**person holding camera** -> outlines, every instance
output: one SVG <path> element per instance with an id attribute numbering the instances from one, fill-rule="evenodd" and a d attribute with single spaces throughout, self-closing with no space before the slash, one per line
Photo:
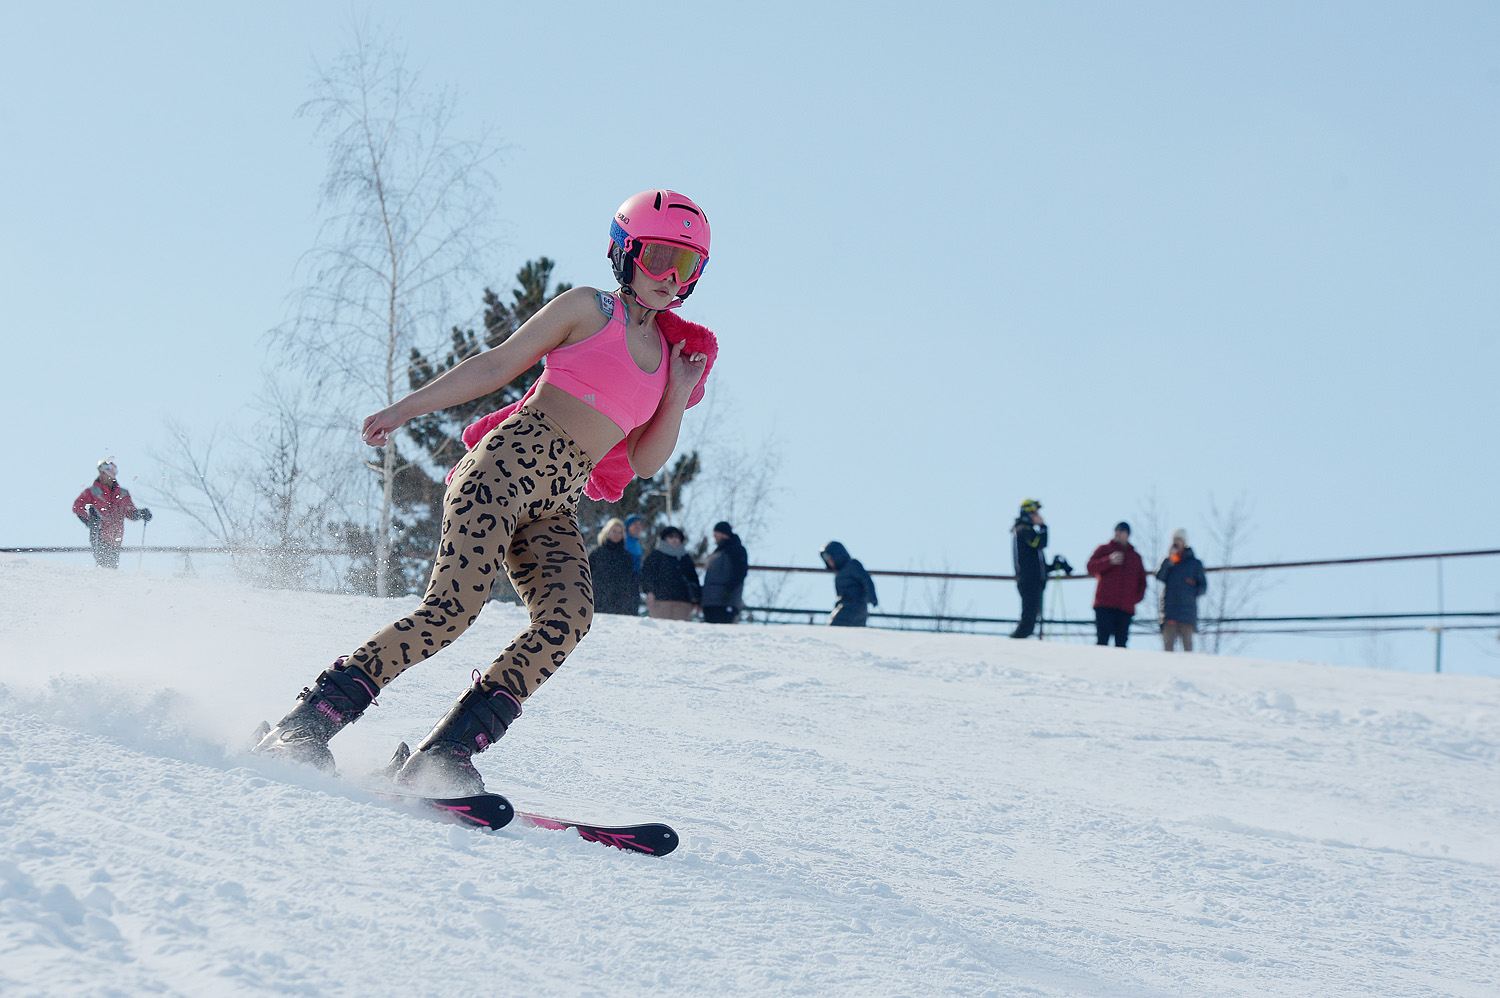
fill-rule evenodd
<path id="1" fill-rule="evenodd" d="M 1185 531 L 1180 528 L 1173 533 L 1170 551 L 1157 572 L 1157 579 L 1164 584 L 1161 595 L 1161 619 L 1164 649 L 1171 653 L 1180 639 L 1184 652 L 1192 652 L 1197 619 L 1197 602 L 1207 591 L 1206 573 L 1202 563 L 1188 546 Z"/>
<path id="2" fill-rule="evenodd" d="M 828 621 L 831 626 L 864 627 L 867 623 L 870 604 L 879 605 L 873 581 L 860 561 L 851 557 L 842 543 L 831 540 L 819 553 L 827 569 L 835 573 L 836 606 Z"/>
<path id="3" fill-rule="evenodd" d="M 1048 529 L 1040 513 L 1041 502 L 1027 498 L 1021 503 L 1020 511 L 1011 529 L 1014 573 L 1021 600 L 1020 618 L 1011 638 L 1026 639 L 1033 633 L 1042 611 L 1042 599 L 1048 572 L 1044 549 L 1047 544 Z"/>
<path id="4" fill-rule="evenodd" d="M 1122 520 L 1115 528 L 1113 539 L 1095 550 L 1087 565 L 1088 574 L 1098 579 L 1094 604 L 1098 646 L 1108 646 L 1111 636 L 1117 648 L 1126 647 L 1135 607 L 1145 595 L 1147 580 L 1142 558 L 1129 542 L 1130 525 Z"/>
<path id="5" fill-rule="evenodd" d="M 117 480 L 117 466 L 112 459 L 98 461 L 96 480 L 81 492 L 72 505 L 72 511 L 89 530 L 90 543 L 97 567 L 117 569 L 122 545 L 125 519 L 148 521 L 152 518 L 151 510 L 134 506 L 129 492 L 120 486 Z"/>

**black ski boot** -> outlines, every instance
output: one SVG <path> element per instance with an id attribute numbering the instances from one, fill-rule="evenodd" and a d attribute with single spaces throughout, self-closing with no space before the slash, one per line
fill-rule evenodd
<path id="1" fill-rule="evenodd" d="M 483 780 L 471 760 L 473 754 L 484 750 L 500 738 L 521 712 L 520 702 L 505 688 L 497 686 L 488 689 L 477 677 L 474 685 L 461 696 L 444 717 L 421 743 L 395 776 L 397 785 L 413 792 L 431 796 L 466 796 L 486 792 Z"/>
<path id="2" fill-rule="evenodd" d="M 357 666 L 343 664 L 347 660 L 342 656 L 332 667 L 319 675 L 312 687 L 304 688 L 298 698 L 300 702 L 267 734 L 262 738 L 252 751 L 309 765 L 330 773 L 335 772 L 335 762 L 327 744 L 334 734 L 361 716 L 365 709 L 373 703 L 378 689 L 376 682 Z"/>

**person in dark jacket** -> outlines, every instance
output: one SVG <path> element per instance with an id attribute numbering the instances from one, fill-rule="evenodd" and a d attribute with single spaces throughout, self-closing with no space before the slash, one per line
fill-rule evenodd
<path id="1" fill-rule="evenodd" d="M 1171 652 L 1179 639 L 1185 652 L 1192 652 L 1197 619 L 1197 601 L 1207 592 L 1207 581 L 1204 566 L 1188 545 L 1185 530 L 1179 529 L 1173 532 L 1171 549 L 1155 576 L 1163 584 L 1160 615 L 1165 650 Z"/>
<path id="2" fill-rule="evenodd" d="M 700 604 L 701 588 L 695 565 L 691 556 L 684 546 L 685 535 L 678 527 L 668 526 L 660 532 L 657 545 L 644 559 L 640 578 L 649 616 L 660 619 L 689 620 Z"/>
<path id="3" fill-rule="evenodd" d="M 728 522 L 721 521 L 712 528 L 717 548 L 708 556 L 705 568 L 701 597 L 701 606 L 705 622 L 727 624 L 735 622 L 743 599 L 743 585 L 748 572 L 748 553 Z"/>
<path id="4" fill-rule="evenodd" d="M 828 621 L 828 625 L 861 627 L 867 624 L 869 606 L 878 604 L 874 583 L 860 561 L 850 557 L 845 547 L 839 541 L 831 541 L 821 550 L 820 555 L 826 566 L 836 573 L 834 582 L 836 595 L 836 606 Z"/>
<path id="5" fill-rule="evenodd" d="M 1087 565 L 1088 574 L 1098 579 L 1094 604 L 1096 622 L 1097 644 L 1107 646 L 1112 635 L 1116 648 L 1126 648 L 1130 626 L 1136 606 L 1145 595 L 1147 578 L 1141 557 L 1129 542 L 1130 525 L 1122 521 L 1116 525 L 1113 539 L 1095 550 Z"/>
<path id="6" fill-rule="evenodd" d="M 624 544 L 626 534 L 623 521 L 616 517 L 609 520 L 598 535 L 599 546 L 588 556 L 592 581 L 595 612 L 634 616 L 638 615 L 639 598 L 637 577 Z"/>
<path id="7" fill-rule="evenodd" d="M 149 509 L 136 507 L 128 491 L 118 485 L 116 464 L 110 458 L 98 462 L 96 480 L 81 492 L 72 505 L 72 511 L 89 530 L 90 543 L 97 567 L 117 569 L 122 545 L 125 519 L 150 521 L 152 514 Z"/>
<path id="8" fill-rule="evenodd" d="M 1047 542 L 1047 527 L 1040 513 L 1041 503 L 1033 499 L 1026 499 L 1021 503 L 1020 512 L 1012 528 L 1013 567 L 1021 602 L 1020 619 L 1011 637 L 1021 639 L 1030 637 L 1042 612 L 1042 599 L 1047 576 L 1045 549 Z"/>

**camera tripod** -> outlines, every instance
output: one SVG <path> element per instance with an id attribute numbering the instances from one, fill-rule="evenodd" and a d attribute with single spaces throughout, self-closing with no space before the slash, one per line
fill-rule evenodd
<path id="1" fill-rule="evenodd" d="M 1054 584 L 1051 596 L 1044 601 L 1043 611 L 1038 622 L 1040 640 L 1046 640 L 1046 623 L 1050 616 L 1053 620 L 1067 621 L 1067 615 L 1065 597 L 1060 586 Z M 1049 580 L 1059 580 L 1073 575 L 1073 569 L 1063 556 L 1057 555 L 1047 567 L 1047 576 Z M 1065 638 L 1068 634 L 1064 623 L 1063 632 Z"/>

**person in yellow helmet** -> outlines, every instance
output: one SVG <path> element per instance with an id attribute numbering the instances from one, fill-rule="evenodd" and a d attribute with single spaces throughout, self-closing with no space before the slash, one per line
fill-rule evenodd
<path id="1" fill-rule="evenodd" d="M 1032 635 L 1042 611 L 1042 599 L 1047 576 L 1046 560 L 1044 550 L 1047 544 L 1047 527 L 1040 513 L 1041 502 L 1028 498 L 1021 503 L 1020 511 L 1012 527 L 1013 562 L 1016 581 L 1021 599 L 1020 618 L 1011 638 L 1023 639 Z"/>

